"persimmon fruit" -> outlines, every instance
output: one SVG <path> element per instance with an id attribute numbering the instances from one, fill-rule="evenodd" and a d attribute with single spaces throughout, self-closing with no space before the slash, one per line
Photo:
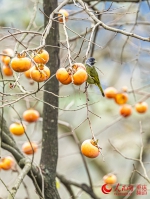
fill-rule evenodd
<path id="1" fill-rule="evenodd" d="M 80 69 L 76 71 L 73 76 L 73 84 L 77 85 L 81 85 L 82 84 L 87 80 L 88 76 L 87 72 L 83 69 Z"/>
<path id="2" fill-rule="evenodd" d="M 31 142 L 31 144 L 29 142 L 25 142 L 22 147 L 22 150 L 25 154 L 30 155 L 36 152 L 37 152 L 38 146 L 36 143 L 33 142 Z M 31 147 L 31 145 L 33 146 Z M 33 148 L 33 149 L 32 148 Z"/>
<path id="3" fill-rule="evenodd" d="M 30 69 L 31 65 L 31 60 L 27 57 L 26 57 L 25 53 L 23 54 L 18 54 L 16 57 L 12 58 L 11 62 L 10 64 L 13 70 L 17 72 L 24 72 Z"/>
<path id="4" fill-rule="evenodd" d="M 132 107 L 130 105 L 126 104 L 122 105 L 124 106 L 121 106 L 120 110 L 120 114 L 124 117 L 127 117 L 131 115 L 132 113 Z"/>
<path id="5" fill-rule="evenodd" d="M 72 74 L 68 74 L 70 73 L 64 68 L 59 68 L 56 73 L 56 77 L 58 80 L 59 81 L 63 84 L 65 84 L 66 85 L 71 83 L 72 82 L 71 75 Z"/>
<path id="6" fill-rule="evenodd" d="M 0 171 L 2 168 L 2 161 L 0 159 Z"/>
<path id="7" fill-rule="evenodd" d="M 10 55 L 8 56 L 5 56 L 6 55 L 1 56 L 1 59 L 3 63 L 7 66 L 9 66 L 9 65 L 11 58 L 9 57 L 10 56 L 14 56 L 13 55 L 14 53 L 12 49 L 6 48 L 8 49 L 3 50 L 3 53 L 7 55 Z"/>
<path id="8" fill-rule="evenodd" d="M 11 58 L 8 56 L 3 56 L 2 60 L 4 60 L 2 62 L 7 66 L 9 66 Z"/>
<path id="9" fill-rule="evenodd" d="M 64 9 L 60 9 L 59 12 L 60 13 L 62 14 L 58 14 L 58 21 L 62 23 L 63 21 L 62 13 L 65 17 L 65 21 L 67 21 L 69 16 L 69 15 L 68 11 Z"/>
<path id="10" fill-rule="evenodd" d="M 25 77 L 29 79 L 31 79 L 31 74 L 32 66 L 30 69 L 24 72 Z"/>
<path id="11" fill-rule="evenodd" d="M 20 123 L 12 123 L 9 128 L 9 131 L 13 134 L 17 136 L 20 136 L 24 134 L 26 129 L 25 125 L 23 125 Z"/>
<path id="12" fill-rule="evenodd" d="M 12 70 L 9 66 L 5 65 L 4 65 L 2 69 L 3 72 L 5 76 L 12 76 L 13 75 L 13 71 Z"/>
<path id="13" fill-rule="evenodd" d="M 72 66 L 73 69 L 77 70 L 82 69 L 86 70 L 86 68 L 84 64 L 80 63 L 74 63 Z"/>
<path id="14" fill-rule="evenodd" d="M 3 158 L 2 158 L 0 162 L 0 165 L 1 169 L 5 170 L 9 170 L 13 168 L 11 167 L 13 167 L 15 163 L 14 159 L 10 156 L 8 156 Z"/>
<path id="15" fill-rule="evenodd" d="M 69 67 L 67 71 L 65 68 L 61 68 L 57 70 L 56 74 L 56 78 L 63 84 L 70 84 L 71 82 L 76 85 L 80 85 L 84 83 L 87 80 L 88 76 L 88 75 L 85 69 L 82 68 L 82 65 L 81 67 L 77 67 L 73 65 L 74 66 L 70 69 Z"/>
<path id="16" fill-rule="evenodd" d="M 99 147 L 98 147 L 96 142 L 90 139 L 87 139 L 89 140 L 85 140 L 82 144 L 81 147 L 81 151 L 83 155 L 89 158 L 95 158 L 99 155 L 100 151 L 99 152 Z"/>
<path id="17" fill-rule="evenodd" d="M 42 82 L 47 80 L 50 76 L 50 69 L 46 66 L 42 64 L 39 64 L 37 68 L 37 66 L 33 66 L 31 70 L 30 75 L 33 80 L 37 82 Z"/>
<path id="18" fill-rule="evenodd" d="M 145 113 L 146 112 L 148 108 L 148 104 L 145 102 L 140 102 L 135 105 L 135 110 L 139 113 Z"/>
<path id="19" fill-rule="evenodd" d="M 105 92 L 105 97 L 110 99 L 115 98 L 116 94 L 117 94 L 117 90 L 113 87 L 109 87 L 105 89 L 104 94 Z"/>
<path id="20" fill-rule="evenodd" d="M 112 185 L 116 183 L 117 182 L 117 178 L 116 175 L 115 175 L 111 173 L 106 175 L 103 177 L 103 179 L 105 184 L 109 184 Z"/>
<path id="21" fill-rule="evenodd" d="M 125 104 L 128 100 L 128 95 L 125 93 L 117 93 L 114 98 L 115 102 L 119 105 L 121 105 Z"/>
<path id="22" fill-rule="evenodd" d="M 37 52 L 33 58 L 36 63 L 41 64 L 46 64 L 49 60 L 49 54 L 46 50 L 42 49 L 38 50 Z"/>
<path id="23" fill-rule="evenodd" d="M 38 111 L 33 109 L 30 109 L 26 110 L 23 114 L 23 119 L 28 122 L 30 123 L 35 122 L 39 119 L 40 116 Z"/>

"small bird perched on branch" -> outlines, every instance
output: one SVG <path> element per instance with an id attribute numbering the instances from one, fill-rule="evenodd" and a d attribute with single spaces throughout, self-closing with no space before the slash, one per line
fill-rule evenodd
<path id="1" fill-rule="evenodd" d="M 104 93 L 103 89 L 102 89 L 98 74 L 95 68 L 94 64 L 96 63 L 95 58 L 91 57 L 88 59 L 87 59 L 85 63 L 86 71 L 88 73 L 88 77 L 86 81 L 86 82 L 90 84 L 94 84 L 99 87 L 100 90 L 103 97 L 105 96 Z"/>

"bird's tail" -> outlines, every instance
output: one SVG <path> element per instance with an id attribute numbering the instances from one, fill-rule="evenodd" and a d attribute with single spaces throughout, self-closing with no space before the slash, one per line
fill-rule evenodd
<path id="1" fill-rule="evenodd" d="M 105 95 L 103 90 L 100 84 L 97 84 L 97 85 L 99 88 L 103 97 L 105 97 Z"/>

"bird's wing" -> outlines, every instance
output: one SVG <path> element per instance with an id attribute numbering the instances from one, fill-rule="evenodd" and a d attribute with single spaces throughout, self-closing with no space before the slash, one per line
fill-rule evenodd
<path id="1" fill-rule="evenodd" d="M 95 66 L 92 66 L 92 69 L 90 71 L 90 76 L 94 78 L 95 79 L 95 83 L 98 83 L 99 85 L 100 82 L 98 74 L 95 68 Z"/>
<path id="2" fill-rule="evenodd" d="M 86 70 L 86 71 L 90 76 L 90 66 L 86 65 L 85 64 Z"/>
<path id="3" fill-rule="evenodd" d="M 92 77 L 91 76 L 91 67 L 87 65 L 85 65 L 86 67 L 86 71 L 88 75 L 88 77 L 86 81 L 90 84 L 95 84 L 94 78 Z"/>

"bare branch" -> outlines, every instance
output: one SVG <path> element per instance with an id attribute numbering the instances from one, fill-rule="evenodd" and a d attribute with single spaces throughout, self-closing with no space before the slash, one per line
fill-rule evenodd
<path id="1" fill-rule="evenodd" d="M 23 169 L 17 178 L 17 179 L 14 186 L 12 188 L 10 192 L 12 192 L 8 195 L 7 199 L 13 199 L 15 196 L 23 180 L 29 171 L 30 171 L 31 167 L 31 163 L 29 159 L 26 159 L 25 165 Z"/>
<path id="2" fill-rule="evenodd" d="M 81 0 L 77 0 L 83 7 L 87 14 L 97 23 L 100 23 L 98 24 L 104 28 L 104 29 L 118 33 L 120 33 L 124 35 L 133 37 L 141 40 L 150 42 L 150 37 L 146 38 L 147 37 L 143 37 L 139 35 L 133 33 L 127 32 L 126 31 L 115 28 L 113 28 L 107 25 L 100 20 L 91 12 L 89 12 L 89 10 L 86 4 Z"/>
<path id="3" fill-rule="evenodd" d="M 99 199 L 101 198 L 97 197 L 91 188 L 92 187 L 87 186 L 89 185 L 84 184 L 80 184 L 67 179 L 63 176 L 57 173 L 57 176 L 59 179 L 63 184 L 67 184 L 75 186 L 82 189 L 84 191 L 88 194 L 94 199 Z"/>

